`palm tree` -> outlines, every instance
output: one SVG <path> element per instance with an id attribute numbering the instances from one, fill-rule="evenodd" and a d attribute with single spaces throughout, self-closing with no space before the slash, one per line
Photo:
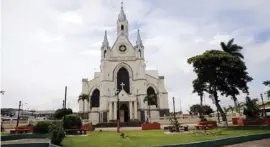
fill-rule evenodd
<path id="1" fill-rule="evenodd" d="M 152 105 L 156 105 L 157 108 L 157 95 L 156 94 L 152 94 L 150 95 L 146 95 L 143 101 L 145 102 L 143 103 L 147 102 L 148 106 L 148 114 L 147 123 L 149 120 L 150 117 L 151 119 L 150 112 L 150 106 Z"/>
<path id="2" fill-rule="evenodd" d="M 243 47 L 236 44 L 234 44 L 234 38 L 231 39 L 231 41 L 230 39 L 226 45 L 224 42 L 221 42 L 220 44 L 223 51 L 228 53 L 231 54 L 231 55 L 236 57 L 240 59 L 244 59 L 244 57 L 240 52 L 243 48 Z"/>
<path id="3" fill-rule="evenodd" d="M 226 43 L 228 44 L 226 44 L 223 42 L 220 43 L 222 50 L 227 53 L 239 59 L 244 59 L 244 56 L 240 53 L 243 48 L 243 47 L 236 44 L 234 44 L 234 38 L 233 38 Z M 237 89 L 233 89 L 234 93 L 233 95 L 232 93 L 232 97 L 231 97 L 234 102 L 235 107 L 237 107 L 237 102 L 238 104 L 237 100 L 236 95 L 239 93 Z M 239 113 L 239 112 L 237 109 L 236 111 Z"/>
<path id="4" fill-rule="evenodd" d="M 85 94 L 81 94 L 78 99 L 78 103 L 81 99 L 83 102 L 83 120 L 85 117 L 85 113 L 84 115 L 85 107 L 84 109 L 85 104 L 85 100 L 87 100 L 89 103 L 89 95 Z"/>
<path id="5" fill-rule="evenodd" d="M 233 106 L 229 105 L 228 108 L 231 112 L 232 113 L 233 113 L 235 108 Z"/>
<path id="6" fill-rule="evenodd" d="M 270 87 L 270 80 L 266 80 L 268 81 L 264 81 L 263 84 L 266 86 Z M 268 99 L 270 98 L 270 90 L 269 88 L 266 92 Z"/>

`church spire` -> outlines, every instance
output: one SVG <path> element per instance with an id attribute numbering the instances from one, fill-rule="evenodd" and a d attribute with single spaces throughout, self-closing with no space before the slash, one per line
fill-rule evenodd
<path id="1" fill-rule="evenodd" d="M 103 49 L 104 47 L 108 48 L 109 47 L 109 43 L 107 37 L 107 31 L 105 30 L 104 40 L 103 41 L 102 45 Z"/>
<path id="2" fill-rule="evenodd" d="M 137 46 L 143 46 L 142 41 L 140 36 L 140 32 L 138 28 L 137 33 L 136 47 Z"/>
<path id="3" fill-rule="evenodd" d="M 118 20 L 121 21 L 126 21 L 126 16 L 123 9 L 123 0 L 121 3 L 121 8 L 120 12 L 118 16 Z"/>

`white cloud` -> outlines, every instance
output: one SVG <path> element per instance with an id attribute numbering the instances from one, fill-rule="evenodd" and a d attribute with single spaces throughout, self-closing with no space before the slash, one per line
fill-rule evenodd
<path id="1" fill-rule="evenodd" d="M 3 32 L 2 37 L 2 77 L 3 88 L 7 91 L 2 100 L 2 107 L 16 107 L 19 100 L 27 102 L 29 108 L 42 109 L 56 109 L 61 106 L 64 95 L 64 86 L 68 85 L 68 100 L 71 108 L 78 109 L 77 98 L 81 89 L 81 79 L 93 76 L 95 68 L 99 68 L 100 54 L 100 48 L 104 34 L 104 30 L 108 30 L 109 45 L 113 45 L 116 35 L 116 21 L 120 8 L 120 1 L 104 0 L 81 0 L 77 1 L 67 0 L 56 1 L 52 0 L 26 0 L 22 2 L 13 0 L 3 0 L 2 7 Z M 186 63 L 187 58 L 201 53 L 207 49 L 219 48 L 220 41 L 226 41 L 234 36 L 236 42 L 244 46 L 245 60 L 254 79 L 250 86 L 252 96 L 257 96 L 263 89 L 262 80 L 266 80 L 269 71 L 265 70 L 270 63 L 270 42 L 257 43 L 253 36 L 258 32 L 270 27 L 268 19 L 269 13 L 269 1 L 265 0 L 251 1 L 222 1 L 210 0 L 206 2 L 194 1 L 187 1 L 183 3 L 177 0 L 168 1 L 164 0 L 151 1 L 137 0 L 125 1 L 124 7 L 130 26 L 129 32 L 133 35 L 139 27 L 145 48 L 145 54 L 147 62 L 147 68 L 159 70 L 160 74 L 164 75 L 170 98 L 170 107 L 172 103 L 171 97 L 181 98 L 183 110 L 187 110 L 189 105 L 200 102 L 198 96 L 192 93 L 191 82 L 195 76 L 192 72 L 192 67 Z M 228 98 L 221 98 L 224 105 L 233 102 Z M 180 102 L 176 102 L 176 110 L 179 110 Z M 207 104 L 211 104 L 211 99 L 205 98 Z M 133 43 L 135 37 L 130 37 Z"/>

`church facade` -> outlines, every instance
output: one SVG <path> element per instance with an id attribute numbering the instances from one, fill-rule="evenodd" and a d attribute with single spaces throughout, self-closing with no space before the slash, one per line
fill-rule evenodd
<path id="1" fill-rule="evenodd" d="M 169 114 L 168 95 L 164 82 L 164 76 L 159 76 L 158 71 L 154 70 L 146 70 L 144 51 L 144 47 L 141 39 L 139 30 L 138 29 L 136 43 L 134 46 L 129 40 L 129 36 L 128 21 L 122 5 L 117 21 L 117 38 L 113 45 L 110 47 L 107 37 L 107 32 L 105 31 L 104 39 L 100 50 L 101 54 L 100 72 L 95 72 L 94 78 L 90 80 L 86 79 L 82 79 L 82 90 L 81 94 L 85 94 L 89 95 L 89 101 L 79 101 L 79 112 L 84 112 L 88 114 L 88 119 L 94 123 L 104 122 L 108 122 L 117 120 L 117 102 L 119 98 L 120 120 L 122 122 L 126 122 L 134 120 L 144 121 L 147 120 L 148 114 L 148 103 L 143 101 L 147 95 L 156 94 L 156 105 L 150 105 L 150 117 L 153 119 L 164 116 Z"/>

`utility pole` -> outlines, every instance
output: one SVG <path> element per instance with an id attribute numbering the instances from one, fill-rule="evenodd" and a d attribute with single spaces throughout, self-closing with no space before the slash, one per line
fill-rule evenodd
<path id="1" fill-rule="evenodd" d="M 19 107 L 17 119 L 16 129 L 18 127 L 19 123 L 20 116 L 19 118 L 20 113 L 21 103 L 21 101 L 19 101 Z"/>
<path id="2" fill-rule="evenodd" d="M 180 113 L 182 113 L 181 100 L 179 97 L 180 107 Z"/>
<path id="3" fill-rule="evenodd" d="M 64 108 L 66 108 L 66 104 L 67 94 L 67 86 L 65 86 L 65 97 L 64 104 Z"/>
<path id="4" fill-rule="evenodd" d="M 62 108 L 66 107 L 65 106 L 65 100 L 63 100 L 62 103 Z"/>
<path id="5" fill-rule="evenodd" d="M 264 95 L 260 94 L 263 106 L 264 116 L 266 116 L 265 105 L 263 100 L 263 96 Z"/>
<path id="6" fill-rule="evenodd" d="M 175 111 L 175 98 L 173 96 L 173 110 L 174 120 L 176 120 Z"/>

